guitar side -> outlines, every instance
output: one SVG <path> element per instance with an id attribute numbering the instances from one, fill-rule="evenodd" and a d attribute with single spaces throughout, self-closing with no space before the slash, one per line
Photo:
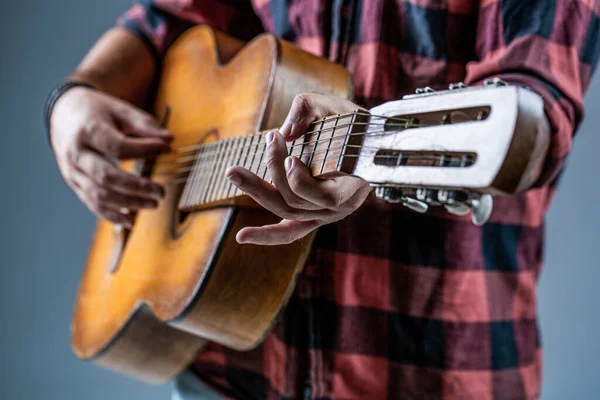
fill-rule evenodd
<path id="1" fill-rule="evenodd" d="M 259 344 L 293 291 L 295 280 L 306 260 L 314 234 L 288 245 L 268 247 L 236 244 L 235 233 L 243 227 L 277 222 L 277 217 L 257 207 L 219 207 L 184 216 L 176 210 L 181 190 L 175 166 L 167 156 L 158 158 L 153 178 L 167 187 L 167 196 L 156 210 L 140 212 L 126 243 L 121 250 L 120 237 L 109 222 L 99 221 L 78 293 L 72 324 L 72 344 L 77 355 L 113 370 L 149 382 L 161 382 L 169 379 L 187 366 L 208 339 L 238 350 L 249 349 Z M 314 92 L 345 97 L 351 97 L 350 78 L 343 68 L 303 52 L 271 35 L 262 35 L 243 47 L 241 42 L 201 26 L 189 30 L 171 48 L 165 58 L 155 105 L 156 115 L 161 115 L 167 105 L 173 109 L 168 127 L 175 137 L 173 148 L 180 148 L 280 126 L 295 95 L 304 92 Z M 115 253 L 119 260 L 114 264 Z"/>

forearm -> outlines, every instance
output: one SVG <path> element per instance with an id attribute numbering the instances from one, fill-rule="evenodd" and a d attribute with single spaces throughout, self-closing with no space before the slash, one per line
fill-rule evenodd
<path id="1" fill-rule="evenodd" d="M 104 34 L 87 54 L 74 72 L 70 75 L 69 79 L 87 82 L 102 91 L 127 101 L 138 106 L 144 106 L 151 89 L 155 73 L 155 61 L 148 47 L 134 34 L 123 28 L 113 28 Z"/>

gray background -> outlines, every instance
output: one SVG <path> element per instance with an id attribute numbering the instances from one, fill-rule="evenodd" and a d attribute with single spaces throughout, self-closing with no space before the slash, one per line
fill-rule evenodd
<path id="1" fill-rule="evenodd" d="M 49 2 L 28 0 L 10 1 L 0 0 L 0 119 L 4 133 L 4 143 L 0 148 L 1 193 L 0 200 L 0 324 L 0 399 L 128 399 L 168 399 L 171 385 L 155 387 L 138 383 L 77 360 L 70 350 L 68 328 L 74 295 L 95 220 L 61 180 L 42 131 L 41 110 L 48 89 L 72 69 L 95 40 L 131 2 L 131 0 L 56 0 Z M 600 212 L 596 206 L 600 199 L 595 156 L 600 145 L 600 137 L 596 132 L 600 123 L 600 76 L 596 77 L 586 98 L 587 118 L 579 132 L 568 168 L 548 218 L 546 264 L 541 278 L 539 296 L 545 358 L 543 399 L 600 399 L 600 381 L 598 373 L 600 323 L 599 319 L 600 243 Z"/>

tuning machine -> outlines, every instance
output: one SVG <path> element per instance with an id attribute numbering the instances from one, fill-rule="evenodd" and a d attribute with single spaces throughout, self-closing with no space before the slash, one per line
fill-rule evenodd
<path id="1" fill-rule="evenodd" d="M 455 90 L 467 89 L 468 87 L 468 85 L 467 85 L 462 82 L 457 82 L 459 83 L 452 83 L 449 85 L 448 90 L 452 91 Z"/>
<path id="2" fill-rule="evenodd" d="M 449 213 L 460 216 L 464 216 L 471 212 L 471 218 L 473 223 L 477 226 L 481 226 L 488 221 L 493 209 L 493 198 L 491 195 L 457 190 L 441 190 L 421 188 L 416 191 L 416 199 L 431 205 L 444 206 Z"/>
<path id="3" fill-rule="evenodd" d="M 442 206 L 450 213 L 454 215 L 463 216 L 471 213 L 472 222 L 477 226 L 481 226 L 487 222 L 491 214 L 493 207 L 493 199 L 491 195 L 457 190 L 433 189 L 424 188 L 414 189 L 402 189 L 397 187 L 385 186 L 376 186 L 375 191 L 376 197 L 389 202 L 402 204 L 408 208 L 419 213 L 426 213 L 430 206 Z"/>
<path id="4" fill-rule="evenodd" d="M 509 86 L 509 84 L 505 81 L 497 77 L 496 77 L 492 79 L 488 79 L 484 80 L 483 85 L 486 87 L 493 86 L 498 87 Z"/>
<path id="5" fill-rule="evenodd" d="M 493 197 L 489 194 L 484 194 L 470 199 L 468 204 L 472 212 L 472 220 L 475 225 L 480 226 L 486 223 L 491 215 L 493 208 Z"/>
<path id="6" fill-rule="evenodd" d="M 439 190 L 437 196 L 439 202 L 451 214 L 459 216 L 465 216 L 471 213 L 471 219 L 474 225 L 481 226 L 485 224 L 490 218 L 493 208 L 493 197 L 489 194 L 483 194 L 472 192 L 459 191 Z"/>
<path id="7" fill-rule="evenodd" d="M 434 89 L 428 86 L 427 87 L 421 88 L 416 88 L 415 93 L 418 94 L 434 93 L 435 91 Z"/>
<path id="8" fill-rule="evenodd" d="M 380 199 L 392 203 L 399 203 L 416 212 L 421 213 L 426 213 L 428 209 L 428 205 L 424 202 L 411 197 L 406 196 L 400 188 L 388 186 L 375 186 L 375 196 Z"/>

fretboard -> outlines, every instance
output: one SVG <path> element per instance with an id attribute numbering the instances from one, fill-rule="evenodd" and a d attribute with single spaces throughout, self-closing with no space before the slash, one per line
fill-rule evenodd
<path id="1" fill-rule="evenodd" d="M 179 210 L 188 211 L 239 197 L 243 193 L 226 179 L 226 170 L 233 165 L 244 167 L 269 182 L 271 181 L 266 163 L 266 132 L 220 140 L 199 146 L 189 162 L 192 166 L 186 179 L 179 203 Z M 305 136 L 287 144 L 288 154 L 297 157 L 308 166 L 313 176 L 318 177 L 334 172 L 342 172 L 351 173 L 359 151 L 365 123 L 368 117 L 362 111 L 325 118 L 312 124 Z"/>

